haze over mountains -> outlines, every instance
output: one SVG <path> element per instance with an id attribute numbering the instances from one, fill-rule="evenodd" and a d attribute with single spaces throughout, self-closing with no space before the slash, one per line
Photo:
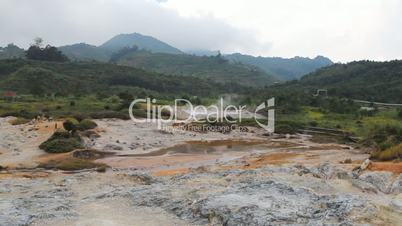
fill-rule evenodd
<path id="1" fill-rule="evenodd" d="M 238 53 L 234 54 L 222 55 L 223 58 L 229 60 L 229 63 L 219 65 L 215 65 L 215 69 L 205 67 L 206 57 L 217 56 L 220 51 L 198 50 L 184 52 L 168 44 L 153 37 L 136 33 L 130 34 L 121 34 L 114 37 L 99 46 L 92 45 L 85 43 L 80 43 L 58 47 L 67 57 L 74 61 L 92 61 L 109 62 L 114 55 L 124 48 L 129 48 L 136 46 L 140 50 L 148 51 L 131 55 L 131 63 L 129 58 L 120 54 L 121 60 L 113 59 L 119 64 L 138 67 L 156 72 L 177 75 L 188 75 L 205 77 L 215 77 L 218 70 L 219 72 L 227 71 L 222 78 L 229 78 L 229 73 L 234 73 L 246 75 L 250 74 L 250 80 L 253 77 L 262 77 L 251 83 L 267 85 L 277 81 L 283 81 L 297 79 L 319 68 L 331 65 L 332 61 L 327 58 L 319 56 L 314 59 L 299 57 L 289 59 L 276 57 L 255 57 Z M 18 50 L 14 48 L 0 49 L 0 59 L 23 56 L 23 49 Z"/>
<path id="2" fill-rule="evenodd" d="M 334 64 L 331 60 L 327 58 L 322 56 L 318 56 L 313 59 L 308 58 L 304 57 L 296 57 L 288 59 L 284 58 L 276 57 L 256 57 L 237 53 L 224 56 L 228 59 L 233 62 L 241 62 L 241 63 L 253 65 L 263 70 L 267 73 L 278 77 L 284 80 L 289 80 L 298 79 L 305 75 L 318 69 L 324 67 Z"/>

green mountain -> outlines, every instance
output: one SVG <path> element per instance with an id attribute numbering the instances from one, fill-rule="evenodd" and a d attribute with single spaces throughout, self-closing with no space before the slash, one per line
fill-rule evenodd
<path id="1" fill-rule="evenodd" d="M 335 64 L 331 66 L 320 69 L 303 77 L 298 81 L 293 81 L 275 86 L 265 92 L 267 93 L 262 92 L 261 95 L 281 96 L 306 97 L 311 97 L 316 94 L 318 89 L 327 89 L 328 97 L 342 97 L 346 98 L 377 102 L 396 103 L 402 103 L 402 60 L 394 60 L 396 61 L 383 62 L 363 61 L 353 62 L 345 64 Z"/>
<path id="2" fill-rule="evenodd" d="M 159 73 L 183 76 L 189 76 L 207 79 L 212 82 L 225 83 L 238 83 L 247 86 L 267 86 L 279 81 L 277 78 L 264 72 L 253 66 L 241 64 L 230 63 L 220 55 L 208 57 L 206 56 L 202 57 L 191 55 L 181 54 L 177 55 L 162 53 L 153 53 L 146 51 L 133 49 L 133 51 L 127 51 L 116 59 L 113 60 L 118 64 L 121 65 L 129 66 Z"/>
<path id="3" fill-rule="evenodd" d="M 0 60 L 3 59 L 18 58 L 22 58 L 25 56 L 24 49 L 22 49 L 17 46 L 13 44 L 10 44 L 5 47 L 0 47 Z"/>
<path id="4" fill-rule="evenodd" d="M 324 67 L 334 64 L 330 59 L 320 56 L 313 59 L 302 57 L 296 57 L 288 59 L 284 58 L 276 57 L 256 57 L 237 53 L 235 54 L 225 55 L 225 59 L 226 58 L 233 62 L 238 62 L 242 63 L 256 66 L 268 73 L 274 75 L 283 80 L 291 80 L 298 79 L 305 75 L 318 69 Z"/>
<path id="5" fill-rule="evenodd" d="M 149 36 L 142 35 L 138 33 L 134 33 L 130 34 L 121 34 L 114 37 L 100 46 L 98 47 L 112 52 L 116 52 L 124 48 L 130 48 L 136 46 L 141 49 L 145 49 L 154 53 L 162 53 L 179 54 L 183 53 L 178 49 L 173 47 L 153 37 Z"/>
<path id="6" fill-rule="evenodd" d="M 231 92 L 242 89 L 239 85 L 234 84 L 228 85 L 223 85 L 193 77 L 186 77 L 163 75 L 145 71 L 140 69 L 104 63 L 90 62 L 70 62 L 64 63 L 37 61 L 33 61 L 18 59 L 12 60 L 0 60 L 0 90 L 5 91 L 15 91 L 21 94 L 51 94 L 68 95 L 91 94 L 101 93 L 106 95 L 110 95 L 125 91 L 141 96 L 158 94 L 166 96 L 187 94 L 191 95 L 208 96 L 226 92 Z"/>
<path id="7" fill-rule="evenodd" d="M 68 57 L 72 60 L 75 61 L 89 61 L 93 60 L 103 62 L 108 62 L 112 53 L 108 50 L 91 45 L 84 43 L 80 43 L 78 44 L 68 45 L 59 47 L 57 48 L 61 51 Z"/>

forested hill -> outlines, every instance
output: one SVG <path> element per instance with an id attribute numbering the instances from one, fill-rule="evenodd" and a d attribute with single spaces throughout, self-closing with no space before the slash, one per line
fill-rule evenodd
<path id="1" fill-rule="evenodd" d="M 141 49 L 145 49 L 151 52 L 156 53 L 162 53 L 179 54 L 183 53 L 180 50 L 151 36 L 148 36 L 137 33 L 130 34 L 120 34 L 114 37 L 98 47 L 108 50 L 112 52 L 116 52 L 124 48 L 136 46 Z"/>
<path id="2" fill-rule="evenodd" d="M 77 95 L 100 94 L 110 95 L 126 91 L 135 95 L 139 95 L 144 96 L 152 94 L 171 95 L 191 95 L 208 96 L 228 92 L 232 92 L 243 89 L 239 85 L 230 83 L 223 85 L 193 77 L 187 77 L 164 75 L 149 72 L 139 69 L 111 64 L 91 62 L 66 62 L 64 63 L 16 59 L 14 60 L 0 60 L 0 91 L 15 91 L 19 94 L 50 95 L 48 94 L 69 95 Z"/>
<path id="3" fill-rule="evenodd" d="M 281 85 L 274 89 L 279 90 L 297 90 L 310 95 L 314 93 L 318 89 L 328 89 L 328 95 L 362 100 L 383 102 L 392 103 L 402 103 L 402 60 L 394 60 L 396 61 L 382 62 L 362 61 L 347 63 L 349 64 L 337 64 L 324 68 L 305 76 L 299 81 Z"/>
<path id="4" fill-rule="evenodd" d="M 305 75 L 314 71 L 320 68 L 328 66 L 334 64 L 331 60 L 327 58 L 322 56 L 318 56 L 312 59 L 304 57 L 285 58 L 277 57 L 256 57 L 237 53 L 224 56 L 232 62 L 240 62 L 246 64 L 253 65 L 265 71 L 266 73 L 274 75 L 279 78 L 283 80 L 291 80 L 298 79 Z"/>
<path id="5" fill-rule="evenodd" d="M 159 73 L 194 77 L 207 79 L 212 82 L 216 82 L 224 84 L 229 83 L 238 83 L 244 86 L 257 87 L 262 87 L 271 85 L 281 80 L 271 75 L 270 75 L 255 67 L 250 65 L 231 63 L 220 55 L 214 56 L 204 56 L 202 57 L 193 55 L 181 54 L 152 53 L 147 51 L 135 49 L 130 50 L 128 49 L 120 54 L 116 54 L 115 57 L 112 57 L 112 61 L 120 65 L 129 66 Z"/>
<path id="6" fill-rule="evenodd" d="M 0 47 L 0 60 L 3 59 L 21 58 L 25 56 L 24 49 L 20 48 L 17 46 L 13 44 L 10 44 L 5 47 Z"/>

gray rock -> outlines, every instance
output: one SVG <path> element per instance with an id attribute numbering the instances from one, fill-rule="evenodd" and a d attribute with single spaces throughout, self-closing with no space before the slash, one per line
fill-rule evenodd
<path id="1" fill-rule="evenodd" d="M 384 193 L 389 193 L 391 188 L 392 178 L 392 173 L 388 172 L 381 172 L 375 171 L 373 172 L 368 172 L 361 175 L 360 175 L 358 179 L 372 185 L 373 186 L 380 191 Z"/>
<path id="2" fill-rule="evenodd" d="M 391 201 L 391 207 L 399 212 L 402 212 L 402 196 L 401 194 L 397 196 Z"/>
<path id="3" fill-rule="evenodd" d="M 398 194 L 402 193 L 402 174 L 400 174 L 393 183 L 391 187 L 391 191 L 390 192 L 394 194 Z"/>
<path id="4" fill-rule="evenodd" d="M 77 215 L 72 210 L 72 202 L 69 198 L 73 195 L 67 188 L 60 188 L 51 184 L 44 180 L 31 180 L 27 181 L 23 181 L 25 185 L 21 186 L 13 181 L 6 181 L 14 192 L 16 191 L 26 195 L 16 198 L 12 196 L 5 196 L 0 199 L 0 225 L 28 225 L 39 219 L 49 219 L 53 218 L 64 219 Z M 33 190 L 32 187 L 45 186 L 49 189 L 43 190 Z"/>
<path id="5" fill-rule="evenodd" d="M 113 144 L 107 144 L 103 149 L 104 151 L 113 150 L 120 151 L 118 150 L 122 150 L 124 149 L 120 146 Z"/>
<path id="6" fill-rule="evenodd" d="M 191 219 L 195 223 L 202 224 L 209 223 L 213 225 L 283 225 L 308 224 L 313 225 L 334 224 L 352 224 L 350 213 L 358 213 L 362 218 L 371 216 L 376 210 L 371 204 L 355 196 L 349 195 L 319 195 L 312 192 L 312 190 L 278 181 L 276 178 L 254 176 L 250 171 L 231 171 L 226 172 L 226 176 L 241 177 L 243 178 L 235 183 L 231 182 L 230 187 L 214 187 L 218 185 L 210 185 L 206 187 L 194 187 L 190 189 L 184 185 L 187 180 L 196 176 L 191 174 L 172 178 L 168 181 L 164 181 L 140 188 L 133 188 L 130 193 L 134 204 L 144 206 L 158 206 L 182 218 Z M 216 175 L 204 173 L 195 177 L 211 178 L 215 177 L 220 178 L 225 175 Z M 207 197 L 202 191 L 209 191 Z"/>

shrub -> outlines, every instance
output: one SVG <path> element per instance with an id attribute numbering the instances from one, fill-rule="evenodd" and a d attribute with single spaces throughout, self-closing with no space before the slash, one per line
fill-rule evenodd
<path id="1" fill-rule="evenodd" d="M 402 157 L 402 143 L 398 145 L 397 145 L 382 151 L 377 151 L 372 153 L 371 156 L 372 159 L 376 159 L 384 161 L 387 161 L 395 159 L 401 159 Z"/>
<path id="2" fill-rule="evenodd" d="M 140 118 L 147 118 L 147 111 L 143 109 L 133 109 L 133 115 Z M 162 115 L 163 117 L 163 114 Z M 169 115 L 170 117 L 170 114 Z"/>
<path id="3" fill-rule="evenodd" d="M 95 122 L 88 119 L 85 119 L 80 122 L 79 121 L 78 127 L 77 125 L 78 130 L 83 131 L 93 129 L 97 127 L 97 124 Z"/>
<path id="4" fill-rule="evenodd" d="M 401 120 L 402 118 L 402 108 L 400 108 L 398 114 L 398 116 Z"/>
<path id="5" fill-rule="evenodd" d="M 64 129 L 70 132 L 75 132 L 77 129 L 79 123 L 76 119 L 72 118 L 67 118 L 69 119 L 65 119 L 67 120 L 63 122 L 63 125 Z"/>
<path id="6" fill-rule="evenodd" d="M 12 120 L 9 122 L 13 125 L 20 125 L 25 124 L 31 121 L 29 119 L 21 118 L 17 118 Z"/>
<path id="7" fill-rule="evenodd" d="M 81 143 L 78 139 L 72 138 L 69 138 L 65 139 L 56 139 L 49 141 L 47 141 L 41 144 L 40 147 L 42 149 L 49 153 L 63 153 L 73 151 L 73 150 L 83 148 L 82 144 Z"/>
<path id="8" fill-rule="evenodd" d="M 90 117 L 86 114 L 80 113 L 75 113 L 71 115 L 73 116 L 72 117 L 78 121 L 79 122 L 80 122 L 85 119 Z"/>
<path id="9" fill-rule="evenodd" d="M 126 120 L 130 119 L 128 112 L 122 113 L 124 112 L 110 111 L 100 111 L 102 112 L 98 112 L 90 114 L 90 117 L 94 119 L 114 118 L 116 118 Z"/>
<path id="10" fill-rule="evenodd" d="M 81 139 L 78 135 L 73 135 L 68 132 L 58 130 L 46 141 L 42 143 L 39 147 L 41 149 L 49 153 L 63 153 L 72 151 L 76 149 L 82 149 L 83 147 Z"/>
<path id="11" fill-rule="evenodd" d="M 31 112 L 23 109 L 19 111 L 14 111 L 6 112 L 0 115 L 0 117 L 7 117 L 11 116 L 16 117 L 29 119 L 33 119 L 37 116 L 41 114 L 37 112 Z"/>
<path id="12" fill-rule="evenodd" d="M 120 103 L 121 101 L 120 97 L 116 95 L 114 95 L 106 99 L 106 102 L 109 103 L 113 103 L 117 104 L 115 103 Z"/>
<path id="13" fill-rule="evenodd" d="M 298 130 L 302 128 L 303 126 L 302 124 L 294 122 L 288 121 L 279 121 L 275 127 L 275 133 L 284 134 L 294 134 L 298 132 Z"/>
<path id="14" fill-rule="evenodd" d="M 382 126 L 377 126 L 371 129 L 370 130 L 368 134 L 363 140 L 363 144 L 370 146 L 373 146 L 381 150 L 384 150 L 396 145 L 399 144 L 402 139 L 402 128 L 398 126 L 394 125 L 380 125 Z"/>

